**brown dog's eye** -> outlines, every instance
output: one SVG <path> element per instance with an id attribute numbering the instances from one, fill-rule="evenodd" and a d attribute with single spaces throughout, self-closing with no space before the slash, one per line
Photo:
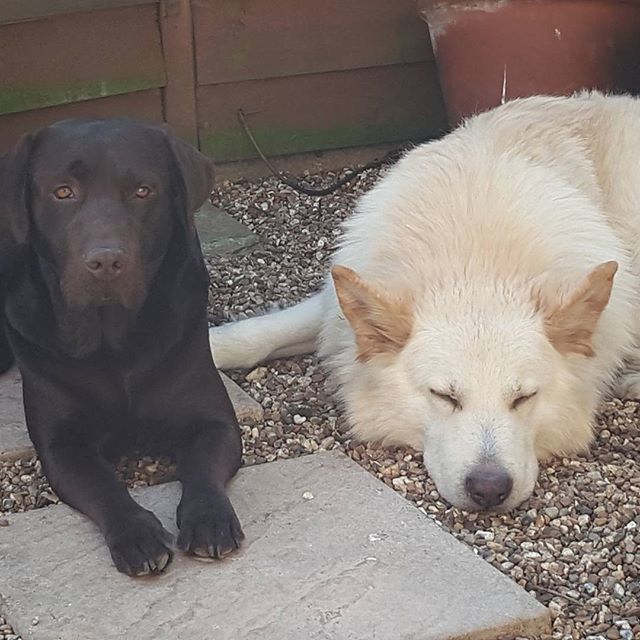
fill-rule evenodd
<path id="1" fill-rule="evenodd" d="M 522 406 L 525 403 L 536 395 L 536 391 L 532 393 L 520 396 L 514 399 L 511 406 L 512 409 L 515 410 Z"/>
<path id="2" fill-rule="evenodd" d="M 72 189 L 68 185 L 64 185 L 59 187 L 54 191 L 54 195 L 57 199 L 62 200 L 71 198 L 75 195 Z"/>
<path id="3" fill-rule="evenodd" d="M 151 191 L 150 188 L 144 185 L 142 185 L 137 188 L 135 193 L 136 197 L 142 199 L 146 198 L 150 195 Z"/>

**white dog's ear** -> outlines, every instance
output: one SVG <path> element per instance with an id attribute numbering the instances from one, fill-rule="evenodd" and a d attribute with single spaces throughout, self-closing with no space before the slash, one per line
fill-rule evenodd
<path id="1" fill-rule="evenodd" d="M 412 316 L 409 306 L 404 302 L 395 300 L 364 282 L 355 271 L 343 266 L 333 266 L 332 275 L 339 303 L 355 334 L 358 351 L 358 360 L 367 361 L 374 356 L 387 353 L 395 353 L 401 350 L 409 338 L 412 327 Z"/>
<path id="2" fill-rule="evenodd" d="M 554 347 L 561 353 L 574 353 L 590 357 L 594 355 L 594 351 L 591 340 L 600 316 L 608 303 L 613 285 L 613 280 L 618 268 L 617 262 L 611 261 L 602 264 L 594 268 L 570 296 L 548 314 L 546 318 L 546 333 Z"/>

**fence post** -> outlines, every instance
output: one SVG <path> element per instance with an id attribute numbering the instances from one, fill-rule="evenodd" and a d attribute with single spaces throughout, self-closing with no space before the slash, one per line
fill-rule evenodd
<path id="1" fill-rule="evenodd" d="M 192 17 L 191 0 L 161 0 L 159 10 L 163 52 L 165 62 L 166 84 L 164 91 L 163 107 L 165 120 L 177 135 L 197 146 L 198 139 L 195 56 Z"/>

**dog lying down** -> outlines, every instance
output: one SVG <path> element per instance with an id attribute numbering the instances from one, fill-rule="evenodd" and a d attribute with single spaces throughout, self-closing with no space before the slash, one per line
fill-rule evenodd
<path id="1" fill-rule="evenodd" d="M 423 449 L 426 466 L 443 497 L 460 508 L 508 510 L 523 502 L 533 491 L 540 459 L 584 451 L 592 438 L 595 410 L 608 389 L 625 398 L 640 398 L 640 101 L 629 97 L 607 97 L 594 92 L 569 98 L 535 97 L 512 102 L 471 119 L 442 140 L 427 143 L 407 153 L 361 201 L 346 226 L 325 290 L 293 308 L 209 330 L 214 359 L 220 368 L 251 367 L 260 361 L 314 350 L 314 344 L 336 381 L 354 434 L 358 439 Z"/>
<path id="2" fill-rule="evenodd" d="M 217 559 L 236 549 L 245 536 L 224 488 L 241 463 L 241 438 L 234 411 L 208 349 L 207 318 L 208 278 L 194 224 L 194 211 L 210 196 L 214 173 L 209 159 L 163 130 L 127 120 L 69 120 L 25 136 L 12 152 L 0 160 L 0 372 L 10 366 L 15 356 L 22 375 L 26 424 L 51 485 L 63 500 L 88 516 L 101 528 L 117 569 L 132 576 L 163 572 L 173 556 L 170 537 L 154 514 L 135 503 L 108 462 L 126 452 L 165 453 L 174 456 L 183 491 L 177 514 L 178 546 L 189 554 Z"/>

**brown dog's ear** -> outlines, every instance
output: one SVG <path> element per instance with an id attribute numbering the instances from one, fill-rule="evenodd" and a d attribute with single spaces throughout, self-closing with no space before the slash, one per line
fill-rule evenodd
<path id="1" fill-rule="evenodd" d="M 2 200 L 0 205 L 8 218 L 10 231 L 14 241 L 18 246 L 26 243 L 29 231 L 29 214 L 27 186 L 28 182 L 29 164 L 35 138 L 34 134 L 25 134 L 18 142 L 12 151 L 7 154 L 3 159 L 0 176 L 0 196 Z"/>
<path id="2" fill-rule="evenodd" d="M 180 173 L 184 195 L 188 225 L 194 228 L 194 213 L 207 199 L 213 190 L 214 182 L 214 169 L 211 160 L 191 145 L 175 137 L 165 126 L 163 129 L 174 157 L 175 162 Z"/>
<path id="3" fill-rule="evenodd" d="M 545 321 L 547 336 L 556 349 L 563 354 L 574 353 L 592 357 L 594 352 L 591 340 L 598 321 L 609 300 L 613 284 L 613 280 L 618 268 L 617 262 L 611 261 L 602 264 L 593 269 L 571 295 L 557 307 L 547 314 Z"/>
<path id="4" fill-rule="evenodd" d="M 339 303 L 355 334 L 358 351 L 358 359 L 364 362 L 379 354 L 395 353 L 401 350 L 409 338 L 412 327 L 412 316 L 411 311 L 406 303 L 392 299 L 364 282 L 353 270 L 343 266 L 333 266 L 332 275 Z"/>

